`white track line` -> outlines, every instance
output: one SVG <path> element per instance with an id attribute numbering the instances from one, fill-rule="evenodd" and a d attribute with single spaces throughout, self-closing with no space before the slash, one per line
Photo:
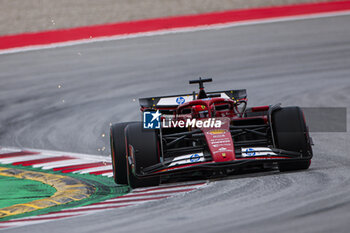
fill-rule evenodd
<path id="1" fill-rule="evenodd" d="M 80 210 L 89 211 L 95 211 L 97 207 L 98 208 L 109 209 L 114 208 L 123 207 L 127 205 L 130 206 L 130 205 L 134 205 L 144 203 L 149 202 L 151 201 L 139 201 L 137 202 L 136 201 L 132 202 L 119 203 L 113 204 L 104 204 L 100 203 L 96 205 L 90 206 L 90 205 L 82 207 L 69 209 L 70 210 L 77 210 L 82 211 Z"/>
<path id="2" fill-rule="evenodd" d="M 102 165 L 98 167 L 91 168 L 75 171 L 72 173 L 77 173 L 84 174 L 92 172 L 107 170 L 108 170 L 112 169 L 112 165 Z"/>
<path id="3" fill-rule="evenodd" d="M 13 147 L 2 147 L 0 150 L 0 154 L 16 152 L 24 151 L 37 152 L 41 154 L 43 154 L 51 156 L 69 156 L 82 159 L 83 160 L 88 160 L 92 162 L 106 162 L 111 163 L 111 159 L 110 156 L 93 155 L 89 154 L 73 153 L 74 152 L 57 151 L 45 150 L 29 148 L 21 148 L 21 149 Z"/>
<path id="4" fill-rule="evenodd" d="M 191 182 L 181 182 L 174 184 L 167 184 L 159 186 L 143 188 L 138 188 L 133 190 L 133 193 L 140 193 L 147 192 L 155 190 L 155 189 L 160 191 L 166 189 L 174 189 L 184 187 L 190 187 L 201 186 L 206 185 L 206 181 L 193 181 Z"/>
<path id="5" fill-rule="evenodd" d="M 5 158 L 1 159 L 0 157 L 0 163 L 7 164 L 18 162 L 22 162 L 27 161 L 41 159 L 52 158 L 55 156 L 51 156 L 38 154 L 38 155 L 19 156 L 18 156 L 11 158 Z"/>
<path id="6" fill-rule="evenodd" d="M 156 198 L 162 199 L 173 196 L 179 193 L 174 193 L 176 194 L 164 194 L 148 196 L 128 197 L 124 198 L 116 198 L 110 199 L 100 202 L 101 204 L 105 203 L 104 204 L 117 201 L 135 202 L 141 202 L 140 199 L 142 200 L 146 198 Z M 156 200 L 158 199 L 154 199 Z"/>
<path id="7" fill-rule="evenodd" d="M 4 147 L 0 147 L 0 154 L 13 153 L 20 152 L 23 150 L 16 148 L 10 148 Z"/>
<path id="8" fill-rule="evenodd" d="M 83 210 L 72 213 L 60 212 L 56 212 L 40 215 L 34 217 L 38 218 L 53 217 L 58 217 L 73 214 L 71 215 L 78 216 L 92 214 L 98 212 L 105 211 L 102 209 L 100 210 L 96 210 L 87 212 L 86 210 Z M 23 218 L 26 219 L 28 218 Z M 50 221 L 52 221 L 51 219 Z M 0 223 L 1 225 L 1 221 Z"/>
<path id="9" fill-rule="evenodd" d="M 113 172 L 109 172 L 111 173 L 106 173 L 100 175 L 102 176 L 113 177 Z"/>
<path id="10" fill-rule="evenodd" d="M 70 160 L 65 160 L 61 161 L 51 162 L 40 164 L 33 165 L 33 167 L 38 168 L 42 168 L 40 169 L 46 170 L 60 167 L 64 167 L 72 165 L 81 165 L 91 163 L 91 161 L 82 160 L 78 159 L 72 159 Z"/>
<path id="11" fill-rule="evenodd" d="M 0 228 L 2 225 L 10 227 L 15 227 L 32 224 L 36 224 L 43 223 L 55 220 L 57 220 L 65 218 L 79 216 L 79 214 L 67 214 L 58 216 L 57 217 L 57 219 L 45 219 L 45 217 L 50 217 L 48 216 L 39 217 L 37 220 L 38 216 L 24 218 L 19 220 L 22 220 L 20 221 L 15 221 L 18 219 L 11 220 L 7 222 L 2 223 L 1 221 L 0 224 Z M 52 216 L 52 217 L 56 217 L 56 216 Z M 0 230 L 2 229 L 1 227 Z M 6 229 L 5 227 L 4 229 Z"/>

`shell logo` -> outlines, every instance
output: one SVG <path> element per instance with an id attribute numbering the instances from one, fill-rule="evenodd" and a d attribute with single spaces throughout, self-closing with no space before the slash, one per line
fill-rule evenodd
<path id="1" fill-rule="evenodd" d="M 223 134 L 228 130 L 218 129 L 216 130 L 211 130 L 207 133 L 215 135 L 219 134 Z"/>

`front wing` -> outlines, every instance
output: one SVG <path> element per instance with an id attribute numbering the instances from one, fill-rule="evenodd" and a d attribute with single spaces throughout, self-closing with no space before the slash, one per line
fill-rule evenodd
<path id="1" fill-rule="evenodd" d="M 287 161 L 292 162 L 310 160 L 312 156 L 306 157 L 301 155 L 301 153 L 272 148 L 262 147 L 255 148 L 243 148 L 239 151 L 235 151 L 236 157 L 234 160 L 226 162 L 216 162 L 211 159 L 211 155 L 209 153 L 201 152 L 174 157 L 160 163 L 142 169 L 139 174 L 134 174 L 139 178 L 182 173 L 190 171 L 216 170 L 233 169 L 243 169 L 243 168 L 261 165 L 268 163 L 286 162 Z"/>

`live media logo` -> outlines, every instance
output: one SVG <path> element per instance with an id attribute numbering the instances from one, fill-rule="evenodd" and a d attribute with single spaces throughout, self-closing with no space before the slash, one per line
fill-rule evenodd
<path id="1" fill-rule="evenodd" d="M 159 110 L 155 111 L 149 111 L 143 112 L 143 125 L 144 129 L 160 129 L 161 125 L 161 115 L 159 112 Z"/>

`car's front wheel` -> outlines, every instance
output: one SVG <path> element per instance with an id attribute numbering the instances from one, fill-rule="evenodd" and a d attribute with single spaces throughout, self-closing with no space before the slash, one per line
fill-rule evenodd
<path id="1" fill-rule="evenodd" d="M 142 129 L 142 122 L 136 122 L 128 125 L 125 130 L 126 132 L 127 159 L 128 177 L 128 182 L 131 187 L 134 188 L 150 186 L 156 186 L 160 184 L 160 178 L 159 176 L 148 178 L 139 178 L 134 174 L 140 174 L 142 169 L 159 163 L 159 153 L 158 134 L 156 130 L 148 129 Z"/>
<path id="2" fill-rule="evenodd" d="M 272 124 L 274 136 L 275 141 L 277 148 L 289 151 L 300 152 L 303 159 L 299 161 L 284 161 L 279 163 L 279 170 L 283 172 L 284 171 L 288 171 L 308 169 L 311 163 L 312 151 L 307 128 L 303 115 L 302 110 L 298 107 L 285 107 L 274 111 L 272 114 Z"/>

